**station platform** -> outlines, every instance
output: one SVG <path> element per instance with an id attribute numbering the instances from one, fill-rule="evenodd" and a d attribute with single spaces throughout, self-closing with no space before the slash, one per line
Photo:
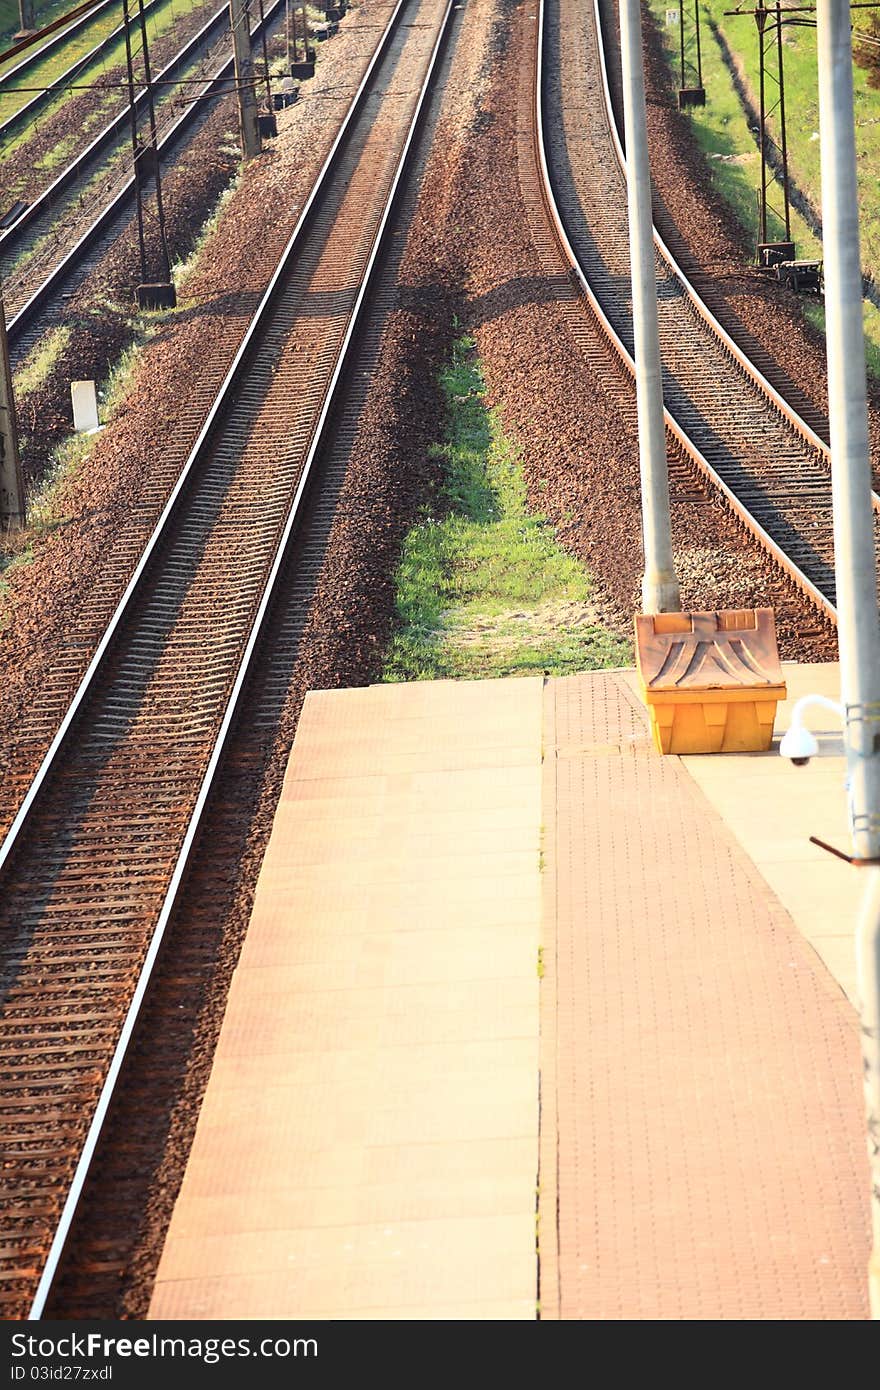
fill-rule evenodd
<path id="1" fill-rule="evenodd" d="M 807 843 L 810 833 L 847 848 L 840 732 L 818 713 L 823 756 L 801 770 L 772 753 L 664 758 L 655 752 L 632 672 L 610 671 L 545 681 L 428 682 L 309 694 L 304 706 L 188 1166 L 159 1266 L 151 1319 L 863 1319 L 867 1317 L 868 1179 L 852 952 L 859 872 Z M 776 718 L 780 735 L 794 699 L 807 691 L 838 695 L 835 666 L 785 666 L 789 697 Z"/>

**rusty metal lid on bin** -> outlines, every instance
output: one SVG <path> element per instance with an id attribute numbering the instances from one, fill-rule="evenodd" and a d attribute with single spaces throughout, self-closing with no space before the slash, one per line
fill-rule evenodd
<path id="1" fill-rule="evenodd" d="M 773 610 L 768 608 L 684 613 L 675 612 L 635 616 L 638 673 L 646 690 L 668 690 L 691 691 L 782 686 L 784 682 L 778 654 Z"/>

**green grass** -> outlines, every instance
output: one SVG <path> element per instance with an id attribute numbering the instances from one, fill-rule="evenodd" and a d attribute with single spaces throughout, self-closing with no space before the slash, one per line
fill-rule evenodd
<path id="1" fill-rule="evenodd" d="M 196 268 L 203 249 L 216 231 L 224 211 L 233 195 L 240 185 L 242 173 L 238 172 L 220 194 L 212 211 L 203 223 L 191 252 L 185 259 L 177 261 L 172 268 L 172 278 L 181 300 L 185 295 L 186 283 Z M 182 308 L 184 303 L 179 303 L 178 308 Z M 229 137 L 234 140 L 234 136 Z"/>
<path id="2" fill-rule="evenodd" d="M 753 242 L 759 240 L 757 191 L 760 183 L 760 155 L 710 23 L 701 25 L 703 82 L 706 90 L 706 107 L 692 109 L 690 117 L 695 140 L 708 158 L 713 187 L 728 203 Z M 821 206 L 821 193 L 816 44 L 816 29 L 784 25 L 783 61 L 784 65 L 788 164 L 794 182 L 816 210 Z M 866 72 L 854 63 L 855 116 L 859 174 L 860 233 L 862 269 L 880 283 L 880 208 L 876 197 L 880 163 L 880 91 L 869 88 Z M 701 0 L 701 15 L 715 23 L 735 58 L 756 111 L 759 76 L 757 30 L 752 16 L 725 16 L 724 11 L 733 9 L 728 0 Z M 677 88 L 680 76 L 677 23 L 666 27 L 664 0 L 649 0 L 650 7 L 661 29 L 673 85 Z M 791 229 L 799 259 L 822 259 L 822 244 L 798 213 L 791 208 Z M 867 363 L 874 376 L 880 371 L 880 312 L 866 300 L 864 312 Z M 768 240 L 781 239 L 785 232 L 781 217 L 769 215 Z M 803 298 L 806 314 L 815 323 L 823 317 Z M 780 138 L 778 117 L 771 114 L 768 121 L 774 138 Z M 771 201 L 774 207 L 782 210 L 782 192 L 778 184 Z M 768 106 L 776 100 L 776 87 L 768 85 Z"/>
<path id="3" fill-rule="evenodd" d="M 386 681 L 449 678 L 479 678 L 547 673 L 555 675 L 630 663 L 629 645 L 606 632 L 594 619 L 590 605 L 590 579 L 582 566 L 559 546 L 547 518 L 529 511 L 524 475 L 514 447 L 504 438 L 498 415 L 487 409 L 482 381 L 469 338 L 455 344 L 452 361 L 440 378 L 447 407 L 446 441 L 431 451 L 438 471 L 437 503 L 406 536 L 396 577 L 398 627 L 386 657 L 382 678 Z"/>
<path id="4" fill-rule="evenodd" d="M 84 435 L 71 435 L 54 453 L 50 467 L 40 487 L 28 496 L 26 529 L 4 538 L 0 551 L 0 632 L 4 631 L 9 622 L 8 606 L 9 580 L 16 570 L 27 566 L 33 562 L 37 548 L 42 540 L 70 519 L 60 511 L 58 496 L 61 485 L 77 471 L 87 456 L 92 446 L 92 438 Z"/>

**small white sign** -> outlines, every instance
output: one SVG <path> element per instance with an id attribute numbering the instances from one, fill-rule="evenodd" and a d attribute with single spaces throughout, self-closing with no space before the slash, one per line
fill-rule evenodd
<path id="1" fill-rule="evenodd" d="M 667 27 L 679 23 L 679 9 L 667 9 L 665 12 L 665 22 Z"/>
<path id="2" fill-rule="evenodd" d="M 78 432 L 91 433 L 100 429 L 98 414 L 95 381 L 71 381 L 71 391 L 74 429 Z"/>

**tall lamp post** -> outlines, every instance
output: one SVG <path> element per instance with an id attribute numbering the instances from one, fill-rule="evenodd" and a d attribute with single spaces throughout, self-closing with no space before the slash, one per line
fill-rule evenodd
<path id="1" fill-rule="evenodd" d="M 673 566 L 669 496 L 658 323 L 650 175 L 642 50 L 640 0 L 621 0 L 620 17 L 629 230 L 633 307 L 633 319 L 645 569 L 642 582 L 642 604 L 645 615 L 680 609 L 679 585 Z"/>
<path id="2" fill-rule="evenodd" d="M 826 328 L 840 674 L 854 860 L 865 878 L 863 902 L 857 926 L 857 964 L 871 1184 L 873 1243 L 869 1272 L 872 1317 L 880 1320 L 880 644 L 868 436 L 854 124 L 850 5 L 847 0 L 818 0 L 817 25 Z"/>

